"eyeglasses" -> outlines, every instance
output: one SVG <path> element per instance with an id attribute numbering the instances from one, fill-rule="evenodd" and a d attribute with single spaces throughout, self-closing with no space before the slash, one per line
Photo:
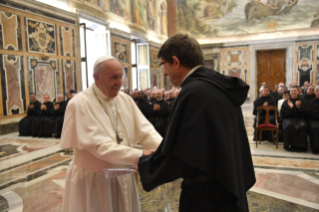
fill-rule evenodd
<path id="1" fill-rule="evenodd" d="M 163 68 L 163 65 L 168 61 L 165 61 L 161 63 L 160 62 L 159 67 Z"/>

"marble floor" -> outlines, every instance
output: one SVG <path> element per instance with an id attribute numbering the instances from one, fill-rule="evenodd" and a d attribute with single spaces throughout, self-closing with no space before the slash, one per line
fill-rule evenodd
<path id="1" fill-rule="evenodd" d="M 5 152 L 0 158 L 0 212 L 5 211 L 15 212 L 26 211 L 31 212 L 38 211 L 42 212 L 51 211 L 61 211 L 62 204 L 66 170 L 72 158 L 72 152 L 61 150 L 58 145 L 60 140 L 49 138 L 43 139 L 28 137 L 19 137 L 17 133 L 0 136 L 0 152 Z M 291 211 L 310 212 L 319 211 L 319 155 L 315 155 L 310 152 L 301 153 L 285 151 L 281 142 L 277 150 L 272 142 L 263 141 L 256 149 L 255 142 L 252 141 L 253 135 L 252 123 L 254 118 L 251 114 L 252 108 L 252 104 L 246 104 L 242 107 L 247 132 L 249 139 L 255 170 L 257 182 L 247 193 L 250 211 L 257 212 L 282 212 Z M 159 187 L 150 192 L 145 192 L 139 183 L 140 204 L 143 212 L 177 212 L 179 199 L 181 180 L 177 180 Z"/>

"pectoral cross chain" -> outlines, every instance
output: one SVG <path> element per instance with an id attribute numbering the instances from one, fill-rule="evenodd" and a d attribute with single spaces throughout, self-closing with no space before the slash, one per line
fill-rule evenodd
<path id="1" fill-rule="evenodd" d="M 116 139 L 118 144 L 120 144 L 123 140 L 124 139 L 120 138 L 119 134 L 117 132 Z"/>

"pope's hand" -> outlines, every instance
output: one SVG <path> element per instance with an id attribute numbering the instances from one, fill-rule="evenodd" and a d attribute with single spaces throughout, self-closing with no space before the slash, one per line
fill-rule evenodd
<path id="1" fill-rule="evenodd" d="M 143 156 L 146 156 L 154 154 L 155 150 L 143 150 Z"/>

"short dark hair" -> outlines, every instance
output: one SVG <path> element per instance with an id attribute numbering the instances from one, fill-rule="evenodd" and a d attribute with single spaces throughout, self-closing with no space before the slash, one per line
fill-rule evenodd
<path id="1" fill-rule="evenodd" d="M 204 65 L 204 59 L 202 50 L 199 44 L 196 40 L 196 39 L 191 36 L 187 34 L 176 34 L 170 38 L 164 43 L 160 49 L 158 54 L 158 58 L 161 58 L 166 61 L 172 64 L 173 62 L 172 57 L 175 56 L 179 59 L 181 65 L 186 66 L 184 67 L 192 68 L 198 65 Z"/>
<path id="2" fill-rule="evenodd" d="M 297 85 L 293 86 L 290 88 L 290 89 L 294 88 L 298 90 L 299 90 L 299 86 L 295 86 Z"/>
<path id="3" fill-rule="evenodd" d="M 270 92 L 270 88 L 267 86 L 263 86 L 263 90 L 266 89 L 268 89 Z"/>
<path id="4" fill-rule="evenodd" d="M 35 93 L 31 93 L 28 95 L 32 96 L 30 95 L 35 95 Z"/>
<path id="5" fill-rule="evenodd" d="M 284 91 L 282 95 L 288 94 L 290 97 L 290 95 L 289 91 Z"/>

